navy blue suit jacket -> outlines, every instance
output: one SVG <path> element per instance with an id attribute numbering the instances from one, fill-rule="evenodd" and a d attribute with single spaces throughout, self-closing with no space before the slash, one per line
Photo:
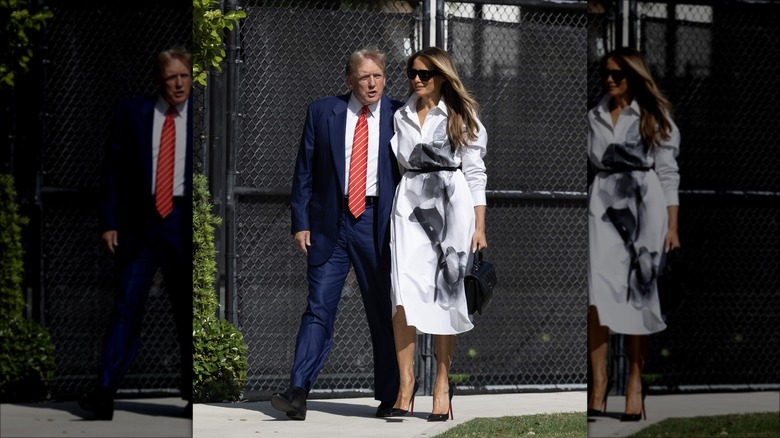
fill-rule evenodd
<path id="1" fill-rule="evenodd" d="M 344 206 L 345 180 L 345 141 L 347 108 L 350 94 L 323 98 L 309 105 L 296 162 L 291 194 L 292 234 L 307 230 L 311 232 L 311 246 L 308 250 L 308 263 L 315 265 L 323 264 L 331 255 L 338 239 L 341 215 Z M 393 114 L 404 103 L 382 96 L 380 108 L 380 128 L 377 177 L 378 187 L 377 217 L 374 231 L 379 253 L 389 250 L 389 222 L 396 186 L 400 178 L 397 161 L 390 147 L 390 141 L 393 135 Z"/>
<path id="2" fill-rule="evenodd" d="M 118 230 L 119 247 L 125 252 L 133 250 L 127 246 L 137 241 L 134 237 L 144 235 L 156 213 L 154 196 L 152 194 L 152 136 L 154 108 L 159 95 L 150 96 L 140 96 L 127 99 L 119 103 L 114 114 L 111 139 L 106 150 L 103 187 L 100 205 L 100 221 L 101 233 L 110 230 Z M 193 177 L 192 170 L 192 116 L 193 106 L 191 98 L 188 106 L 187 139 L 184 190 L 184 205 L 191 206 Z M 183 209 L 182 236 L 191 230 L 192 209 L 188 207 Z"/>

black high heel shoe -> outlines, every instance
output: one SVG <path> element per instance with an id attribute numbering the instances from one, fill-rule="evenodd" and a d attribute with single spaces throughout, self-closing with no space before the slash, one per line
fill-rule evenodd
<path id="1" fill-rule="evenodd" d="M 638 422 L 642 418 L 646 420 L 645 398 L 647 391 L 647 383 L 644 381 L 642 381 L 641 390 L 641 399 L 642 403 L 641 406 L 641 413 L 631 414 L 625 413 L 621 415 L 620 420 L 622 422 Z"/>
<path id="2" fill-rule="evenodd" d="M 588 407 L 587 412 L 587 417 L 594 417 L 601 416 L 606 414 L 608 396 L 611 390 L 612 380 L 608 380 L 604 396 L 601 405 L 602 409 L 601 410 Z"/>
<path id="3" fill-rule="evenodd" d="M 419 381 L 415 378 L 414 388 L 413 386 L 413 391 L 410 402 L 410 409 L 406 410 L 398 408 L 393 408 L 392 410 L 385 414 L 385 417 L 403 417 L 410 413 L 413 414 L 414 402 L 415 397 L 417 392 L 419 388 Z"/>
<path id="4" fill-rule="evenodd" d="M 450 416 L 450 419 L 454 420 L 454 416 L 452 406 L 452 401 L 454 394 L 455 388 L 455 384 L 450 381 L 449 384 L 449 409 L 448 413 L 440 414 L 435 414 L 431 413 L 427 418 L 427 422 L 441 422 L 446 421 Z"/>

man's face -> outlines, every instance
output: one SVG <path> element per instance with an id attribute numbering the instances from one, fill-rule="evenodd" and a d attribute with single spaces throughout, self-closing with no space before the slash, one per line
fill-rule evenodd
<path id="1" fill-rule="evenodd" d="M 363 105 L 370 105 L 376 103 L 381 99 L 385 83 L 385 76 L 380 66 L 370 59 L 366 57 L 352 74 L 346 78 L 348 85 L 359 102 Z"/>
<path id="2" fill-rule="evenodd" d="M 192 87 L 192 77 L 190 67 L 178 59 L 172 58 L 161 70 L 161 76 L 158 80 L 158 89 L 160 93 L 167 102 L 172 105 L 178 105 L 186 101 L 189 97 Z"/>

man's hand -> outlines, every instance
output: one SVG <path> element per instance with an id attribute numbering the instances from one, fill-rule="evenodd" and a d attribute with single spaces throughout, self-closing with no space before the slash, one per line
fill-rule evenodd
<path id="1" fill-rule="evenodd" d="M 115 253 L 115 249 L 118 245 L 118 234 L 116 230 L 110 230 L 103 233 L 101 239 L 105 247 L 113 254 Z"/>
<path id="2" fill-rule="evenodd" d="M 295 233 L 294 238 L 295 245 L 297 249 L 298 249 L 305 254 L 308 254 L 308 247 L 311 246 L 310 237 L 310 231 L 306 230 Z"/>

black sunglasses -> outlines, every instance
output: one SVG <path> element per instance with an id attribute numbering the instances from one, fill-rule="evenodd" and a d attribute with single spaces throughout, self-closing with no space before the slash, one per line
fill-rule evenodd
<path id="1" fill-rule="evenodd" d="M 615 83 L 619 83 L 623 81 L 626 77 L 626 73 L 624 71 L 620 70 L 604 70 L 602 74 L 603 79 L 605 80 L 611 76 L 613 80 Z"/>
<path id="2" fill-rule="evenodd" d="M 407 77 L 412 81 L 417 75 L 422 82 L 427 82 L 431 77 L 439 75 L 441 72 L 437 70 L 417 70 L 410 67 L 407 71 Z"/>

